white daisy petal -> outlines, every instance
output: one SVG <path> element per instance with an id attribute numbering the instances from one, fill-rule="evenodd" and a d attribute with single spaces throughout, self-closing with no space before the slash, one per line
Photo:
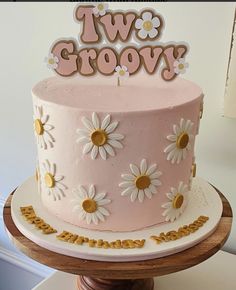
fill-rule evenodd
<path id="1" fill-rule="evenodd" d="M 50 131 L 51 130 L 55 127 L 53 126 L 48 124 L 44 124 L 44 130 Z"/>
<path id="2" fill-rule="evenodd" d="M 150 166 L 147 170 L 146 174 L 149 175 L 153 174 L 157 168 L 157 164 L 154 164 Z"/>
<path id="3" fill-rule="evenodd" d="M 173 128 L 174 134 L 178 136 L 180 134 L 181 130 L 178 125 L 173 125 Z"/>
<path id="4" fill-rule="evenodd" d="M 127 188 L 120 194 L 123 196 L 129 195 L 130 194 L 134 191 L 135 187 L 133 186 L 131 186 Z"/>
<path id="5" fill-rule="evenodd" d="M 99 146 L 99 153 L 103 160 L 106 160 L 107 156 L 106 151 L 103 146 Z"/>
<path id="6" fill-rule="evenodd" d="M 136 188 L 132 191 L 131 195 L 130 199 L 131 197 L 131 202 L 134 202 L 136 199 L 138 195 L 139 190 Z"/>
<path id="7" fill-rule="evenodd" d="M 103 199 L 106 195 L 106 193 L 101 193 L 97 194 L 94 198 L 95 201 L 99 201 Z"/>
<path id="8" fill-rule="evenodd" d="M 149 188 L 152 193 L 152 194 L 156 194 L 157 193 L 157 189 L 154 185 L 150 184 Z"/>
<path id="9" fill-rule="evenodd" d="M 108 140 L 108 144 L 109 144 L 113 147 L 120 149 L 124 148 L 123 147 L 122 143 L 118 142 L 120 141 L 114 140 Z"/>
<path id="10" fill-rule="evenodd" d="M 99 14 L 99 11 L 97 7 L 94 7 L 93 10 L 93 12 L 95 15 Z"/>
<path id="11" fill-rule="evenodd" d="M 96 146 L 94 145 L 91 152 L 91 157 L 93 160 L 96 159 L 98 152 L 98 146 Z"/>
<path id="12" fill-rule="evenodd" d="M 181 181 L 180 180 L 178 188 L 178 192 L 182 192 L 184 187 L 184 183 Z"/>
<path id="13" fill-rule="evenodd" d="M 86 213 L 83 211 L 81 211 L 78 216 L 79 220 L 84 220 L 86 216 Z"/>
<path id="14" fill-rule="evenodd" d="M 92 219 L 93 223 L 97 225 L 98 223 L 98 218 L 96 214 L 92 214 Z"/>
<path id="15" fill-rule="evenodd" d="M 184 131 L 187 132 L 188 132 L 188 130 L 191 124 L 191 121 L 189 120 L 187 120 L 184 127 Z"/>
<path id="16" fill-rule="evenodd" d="M 121 66 L 116 66 L 115 71 L 118 72 L 121 70 Z"/>
<path id="17" fill-rule="evenodd" d="M 89 189 L 89 195 L 88 193 L 89 197 L 89 198 L 93 199 L 95 195 L 95 189 L 94 185 L 91 185 Z"/>
<path id="18" fill-rule="evenodd" d="M 108 154 L 112 156 L 115 156 L 115 152 L 112 147 L 108 144 L 105 144 L 104 147 Z"/>
<path id="19" fill-rule="evenodd" d="M 97 203 L 99 206 L 106 205 L 110 203 L 112 201 L 108 199 L 102 199 L 104 200 L 99 200 Z"/>
<path id="20" fill-rule="evenodd" d="M 183 153 L 182 155 L 183 151 L 184 150 L 179 150 L 177 157 L 177 164 L 179 164 L 181 160 L 182 159 L 184 159 L 182 157 Z"/>
<path id="21" fill-rule="evenodd" d="M 167 138 L 169 141 L 176 142 L 177 138 L 177 136 L 175 135 L 171 135 L 167 136 Z"/>
<path id="22" fill-rule="evenodd" d="M 149 21 L 147 20 L 151 21 L 152 19 L 152 13 L 147 11 L 142 14 L 142 19 L 145 21 Z"/>
<path id="23" fill-rule="evenodd" d="M 158 17 L 153 17 L 152 21 L 151 19 L 154 28 L 156 28 L 160 26 L 160 21 Z"/>
<path id="24" fill-rule="evenodd" d="M 167 209 L 169 209 L 172 205 L 172 203 L 170 202 L 168 202 L 164 204 L 160 207 Z"/>
<path id="25" fill-rule="evenodd" d="M 143 190 L 139 190 L 138 195 L 139 202 L 143 202 L 144 198 L 144 191 Z"/>
<path id="26" fill-rule="evenodd" d="M 143 26 L 143 20 L 139 18 L 139 20 L 138 18 L 135 22 L 135 28 L 137 29 L 141 29 Z"/>
<path id="27" fill-rule="evenodd" d="M 142 159 L 140 166 L 140 170 L 141 174 L 142 174 L 146 173 L 147 169 L 147 163 L 146 159 Z"/>
<path id="28" fill-rule="evenodd" d="M 150 189 L 149 188 L 145 188 L 147 189 L 144 189 L 144 192 L 147 197 L 147 198 L 151 199 L 152 198 L 152 194 Z"/>
<path id="29" fill-rule="evenodd" d="M 105 129 L 105 131 L 108 135 L 109 134 L 115 130 L 118 125 L 118 122 L 116 121 L 112 123 Z"/>
<path id="30" fill-rule="evenodd" d="M 112 133 L 108 135 L 109 139 L 114 140 L 120 140 L 124 139 L 124 135 L 116 133 Z"/>
<path id="31" fill-rule="evenodd" d="M 132 164 L 130 164 L 130 168 L 132 173 L 136 176 L 139 176 L 140 175 L 140 171 L 136 165 Z"/>
<path id="32" fill-rule="evenodd" d="M 92 120 L 93 126 L 96 130 L 97 129 L 101 126 L 100 125 L 99 119 L 96 113 L 94 111 L 92 115 Z"/>
<path id="33" fill-rule="evenodd" d="M 182 131 L 184 130 L 185 126 L 185 120 L 182 118 L 181 117 L 180 123 L 180 127 Z"/>
<path id="34" fill-rule="evenodd" d="M 103 207 L 98 207 L 98 211 L 104 215 L 105 216 L 109 216 L 110 215 L 108 211 L 109 210 L 107 210 Z"/>
<path id="35" fill-rule="evenodd" d="M 105 220 L 104 216 L 103 215 L 103 214 L 98 211 L 96 211 L 96 214 L 100 221 L 104 222 Z"/>
<path id="36" fill-rule="evenodd" d="M 141 39 L 145 39 L 147 37 L 148 33 L 146 30 L 142 29 L 140 29 L 138 33 L 138 35 Z"/>
<path id="37" fill-rule="evenodd" d="M 90 137 L 90 134 L 87 130 L 83 129 L 78 129 L 76 130 L 77 134 L 79 134 L 81 136 Z"/>
<path id="38" fill-rule="evenodd" d="M 56 173 L 56 167 L 55 163 L 53 163 L 50 165 L 51 169 L 50 167 L 50 172 L 54 177 Z"/>
<path id="39" fill-rule="evenodd" d="M 123 181 L 125 182 L 121 182 L 119 185 L 119 187 L 124 188 L 132 186 L 134 183 L 131 181 Z"/>
<path id="40" fill-rule="evenodd" d="M 134 181 L 136 177 L 134 175 L 130 174 L 122 174 L 121 176 L 124 180 L 129 181 Z"/>
<path id="41" fill-rule="evenodd" d="M 93 147 L 94 146 L 92 142 L 88 142 L 90 143 L 85 144 L 83 148 L 83 154 L 86 154 L 90 152 Z"/>
<path id="42" fill-rule="evenodd" d="M 169 199 L 172 200 L 173 200 L 175 195 L 171 192 L 170 192 L 166 194 Z"/>
<path id="43" fill-rule="evenodd" d="M 92 215 L 90 214 L 86 214 L 86 220 L 87 224 L 90 224 L 92 220 Z"/>
<path id="44" fill-rule="evenodd" d="M 110 123 L 110 119 L 111 119 L 110 115 L 107 115 L 102 122 L 101 127 L 102 130 L 105 130 Z"/>
<path id="45" fill-rule="evenodd" d="M 78 188 L 79 192 L 79 195 L 82 199 L 85 198 L 83 199 L 88 198 L 87 192 L 85 188 L 83 186 L 79 186 Z"/>
<path id="46" fill-rule="evenodd" d="M 84 136 L 79 138 L 75 141 L 78 143 L 86 143 L 90 141 L 91 140 L 87 137 Z"/>
<path id="47" fill-rule="evenodd" d="M 173 144 L 168 145 L 164 150 L 165 153 L 169 153 L 171 151 L 176 148 L 176 144 L 175 143 L 171 143 Z"/>
<path id="48" fill-rule="evenodd" d="M 171 150 L 167 156 L 167 160 L 169 160 L 167 161 L 172 160 L 172 158 L 177 154 L 177 150 L 175 147 L 172 151 Z"/>
<path id="49" fill-rule="evenodd" d="M 149 176 L 151 179 L 155 179 L 160 177 L 162 174 L 160 171 L 157 171 L 155 172 Z"/>
<path id="50" fill-rule="evenodd" d="M 64 177 L 62 176 L 58 175 L 54 177 L 55 181 L 57 181 L 57 182 L 62 180 Z"/>
<path id="51" fill-rule="evenodd" d="M 148 33 L 149 37 L 151 38 L 155 38 L 158 34 L 158 30 L 155 28 L 151 29 Z"/>
<path id="52" fill-rule="evenodd" d="M 95 128 L 94 127 L 92 123 L 88 118 L 84 117 L 81 119 L 84 126 L 90 131 L 94 131 Z"/>
<path id="53" fill-rule="evenodd" d="M 152 179 L 151 182 L 152 185 L 158 186 L 162 185 L 161 181 L 157 179 Z"/>

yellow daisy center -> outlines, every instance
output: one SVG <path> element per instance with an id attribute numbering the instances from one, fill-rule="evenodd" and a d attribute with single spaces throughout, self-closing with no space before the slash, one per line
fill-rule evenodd
<path id="1" fill-rule="evenodd" d="M 145 21 L 144 20 L 143 26 L 144 30 L 148 31 L 152 30 L 153 26 L 152 22 L 149 20 Z"/>
<path id="2" fill-rule="evenodd" d="M 98 129 L 93 132 L 92 131 L 91 137 L 92 143 L 97 146 L 101 146 L 105 144 L 106 143 L 108 138 L 107 134 L 104 130 Z"/>
<path id="3" fill-rule="evenodd" d="M 177 148 L 182 149 L 186 148 L 189 142 L 189 135 L 186 133 L 184 132 L 180 134 L 177 139 L 176 144 Z"/>
<path id="4" fill-rule="evenodd" d="M 98 9 L 100 11 L 104 10 L 104 5 L 100 3 L 100 5 L 99 3 L 97 7 Z"/>
<path id="5" fill-rule="evenodd" d="M 53 58 L 49 58 L 48 61 L 49 64 L 52 65 L 55 63 L 54 59 Z"/>
<path id="6" fill-rule="evenodd" d="M 125 71 L 124 70 L 120 70 L 119 73 L 120 76 L 124 76 L 125 75 Z"/>
<path id="7" fill-rule="evenodd" d="M 44 128 L 42 123 L 40 119 L 36 119 L 34 122 L 35 128 L 35 130 L 38 135 L 42 135 L 44 131 Z"/>
<path id="8" fill-rule="evenodd" d="M 50 173 L 46 173 L 44 179 L 45 177 L 45 182 L 47 186 L 47 187 L 52 188 L 55 186 L 55 181 L 54 176 Z"/>
<path id="9" fill-rule="evenodd" d="M 83 201 L 82 206 L 85 212 L 86 211 L 88 213 L 92 213 L 96 211 L 97 209 L 97 204 L 95 200 L 91 199 L 87 199 Z"/>
<path id="10" fill-rule="evenodd" d="M 178 67 L 180 70 L 184 69 L 184 64 L 180 63 L 178 66 Z"/>
<path id="11" fill-rule="evenodd" d="M 149 187 L 151 183 L 151 181 L 149 177 L 150 176 L 144 175 L 140 175 L 142 176 L 138 176 L 135 181 L 136 187 L 141 190 L 145 189 Z"/>
<path id="12" fill-rule="evenodd" d="M 184 200 L 184 196 L 180 193 L 177 193 L 177 194 L 173 200 L 172 205 L 173 203 L 173 208 L 178 209 L 182 206 Z"/>

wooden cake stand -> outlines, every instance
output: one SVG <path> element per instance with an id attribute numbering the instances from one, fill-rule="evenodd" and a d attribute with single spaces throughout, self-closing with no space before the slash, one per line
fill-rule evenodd
<path id="1" fill-rule="evenodd" d="M 41 263 L 58 270 L 78 275 L 78 289 L 83 290 L 152 290 L 154 286 L 154 282 L 153 277 L 160 276 L 183 270 L 189 268 L 202 262 L 210 257 L 220 250 L 226 241 L 230 233 L 232 222 L 232 211 L 229 203 L 220 191 L 216 189 L 222 199 L 223 207 L 223 213 L 219 225 L 214 233 L 209 237 L 197 245 L 176 254 L 161 258 L 143 261 L 131 262 L 103 262 L 79 259 L 67 256 L 53 252 L 39 246 L 21 234 L 13 222 L 11 215 L 11 203 L 12 193 L 9 197 L 4 207 L 3 215 L 6 228 L 10 238 L 17 248 L 25 254 L 35 260 Z"/>

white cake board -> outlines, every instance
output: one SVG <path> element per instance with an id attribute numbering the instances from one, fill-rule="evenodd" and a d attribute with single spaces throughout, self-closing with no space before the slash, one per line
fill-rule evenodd
<path id="1" fill-rule="evenodd" d="M 43 206 L 37 190 L 37 184 L 34 177 L 31 177 L 20 186 L 14 193 L 11 206 L 11 214 L 15 224 L 22 234 L 40 246 L 55 252 L 66 255 L 86 259 L 100 261 L 114 261 L 116 262 L 146 260 L 170 255 L 182 251 L 195 245 L 205 239 L 213 233 L 219 223 L 222 213 L 223 208 L 221 200 L 214 188 L 201 178 L 194 178 L 192 190 L 189 195 L 189 203 L 183 215 L 177 221 L 147 228 L 142 230 L 130 232 L 115 232 L 101 231 L 83 229 L 60 220 L 56 217 L 50 214 Z M 98 240 L 99 239 L 110 241 L 130 239 L 134 240 L 139 239 L 146 239 L 144 248 L 126 249 L 116 249 L 90 248 L 86 242 L 82 245 L 77 245 L 61 241 L 55 237 L 64 230 L 77 234 Z M 150 236 L 157 235 L 162 232 L 167 232 L 171 230 L 176 230 L 181 226 L 190 224 L 201 215 L 207 215 L 209 219 L 198 231 L 176 241 L 164 242 L 158 245 L 154 241 L 150 239 Z M 48 235 L 44 235 L 41 231 L 36 229 L 34 225 L 28 223 L 21 214 L 19 207 L 32 205 L 37 215 L 43 219 L 54 228 L 57 229 L 58 233 Z"/>

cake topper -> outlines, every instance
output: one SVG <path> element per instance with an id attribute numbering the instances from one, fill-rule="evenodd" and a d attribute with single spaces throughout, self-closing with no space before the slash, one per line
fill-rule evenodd
<path id="1" fill-rule="evenodd" d="M 162 78 L 166 81 L 171 81 L 179 74 L 184 73 L 189 64 L 185 62 L 185 56 L 188 50 L 186 43 L 173 43 L 164 44 L 159 42 L 163 28 L 163 19 L 154 9 L 146 9 L 139 12 L 133 11 L 118 11 L 114 12 L 108 9 L 108 3 L 99 3 L 92 5 L 78 5 L 75 10 L 74 15 L 75 20 L 81 24 L 82 29 L 77 44 L 74 39 L 60 39 L 54 43 L 46 60 L 48 67 L 52 69 L 58 74 L 65 77 L 71 76 L 77 73 L 84 76 L 91 76 L 97 73 L 107 76 L 111 75 L 115 75 L 120 86 L 120 79 L 137 74 L 140 70 L 143 67 L 148 74 L 153 74 L 160 70 Z M 121 49 L 117 47 L 118 42 Z M 125 43 L 129 43 L 126 47 Z"/>

